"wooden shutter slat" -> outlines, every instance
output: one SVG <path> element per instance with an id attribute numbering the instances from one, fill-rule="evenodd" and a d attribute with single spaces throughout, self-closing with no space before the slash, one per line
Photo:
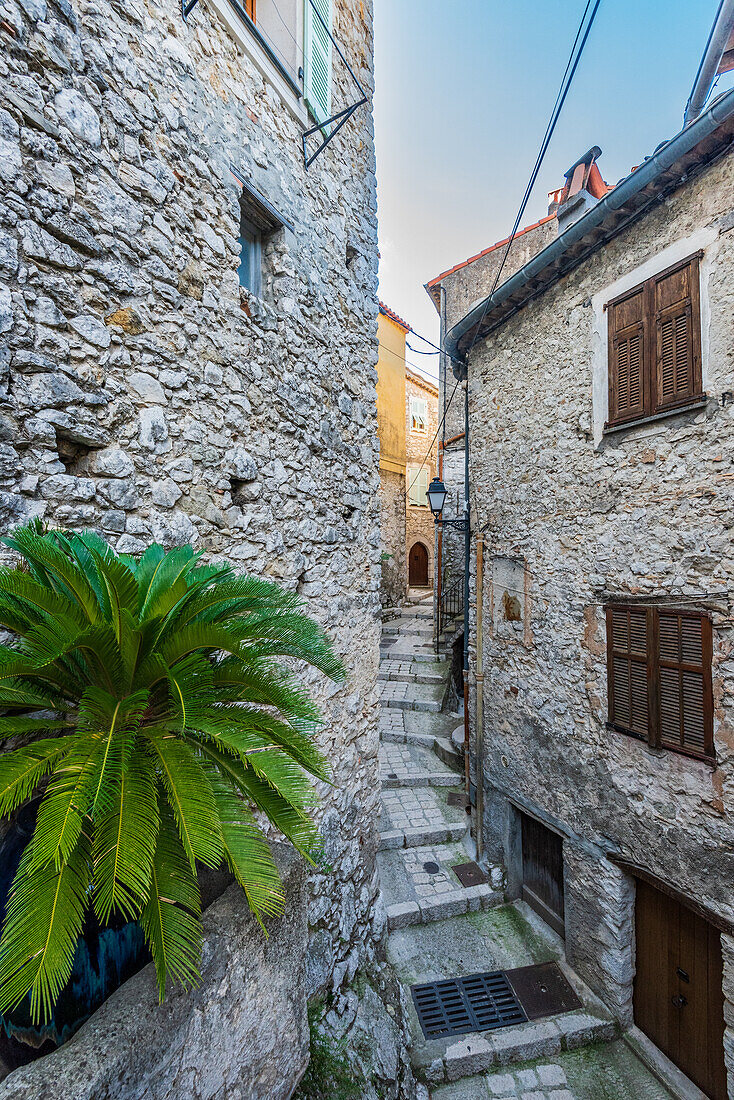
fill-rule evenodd
<path id="1" fill-rule="evenodd" d="M 663 747 L 675 748 L 703 756 L 713 756 L 712 715 L 710 672 L 710 648 L 707 644 L 711 627 L 710 621 L 704 616 L 672 611 L 659 611 L 658 616 L 660 705 L 660 742 Z"/>
<path id="2" fill-rule="evenodd" d="M 688 402 L 698 395 L 701 389 L 700 374 L 700 322 L 698 302 L 698 258 L 694 257 L 671 270 L 654 278 L 654 301 L 656 342 L 655 387 L 655 409 L 660 409 Z"/>
<path id="3" fill-rule="evenodd" d="M 647 637 L 647 612 L 643 609 L 613 608 L 608 610 L 608 640 L 610 653 L 608 665 L 609 685 L 610 721 L 621 728 L 646 738 L 648 734 L 649 719 L 648 710 Z"/>
<path id="4" fill-rule="evenodd" d="M 614 303 L 610 308 L 609 327 L 609 421 L 613 423 L 642 416 L 645 410 L 645 328 L 644 287 L 638 287 L 628 295 Z"/>

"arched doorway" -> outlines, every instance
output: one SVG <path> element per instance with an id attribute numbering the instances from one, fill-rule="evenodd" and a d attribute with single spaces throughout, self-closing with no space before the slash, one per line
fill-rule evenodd
<path id="1" fill-rule="evenodd" d="M 409 587 L 428 587 L 428 566 L 429 562 L 427 549 L 422 543 L 416 542 L 410 551 L 409 556 L 408 570 L 409 582 Z"/>

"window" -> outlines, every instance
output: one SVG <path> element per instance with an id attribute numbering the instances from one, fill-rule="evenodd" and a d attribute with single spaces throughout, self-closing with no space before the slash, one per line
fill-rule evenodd
<path id="1" fill-rule="evenodd" d="M 262 269 L 262 240 L 261 231 L 249 222 L 243 214 L 240 223 L 240 260 L 238 272 L 240 286 L 244 287 L 257 296 L 261 295 Z"/>
<path id="2" fill-rule="evenodd" d="M 282 229 L 293 232 L 293 226 L 234 166 L 230 165 L 230 171 L 242 189 L 240 197 L 240 218 L 239 231 L 240 259 L 238 267 L 239 284 L 257 296 L 262 295 L 263 256 L 263 245 L 273 234 Z"/>
<path id="3" fill-rule="evenodd" d="M 427 429 L 427 400 L 415 397 L 410 397 L 410 407 L 411 429 L 413 431 L 426 433 Z"/>
<path id="4" fill-rule="evenodd" d="M 408 503 L 413 506 L 428 507 L 427 494 L 429 479 L 429 471 L 426 466 L 420 467 L 408 467 Z"/>
<path id="5" fill-rule="evenodd" d="M 703 398 L 701 370 L 701 340 L 698 253 L 660 273 L 608 303 L 608 338 L 609 426 L 647 417 L 690 404 Z"/>
<path id="6" fill-rule="evenodd" d="M 304 73 L 304 98 L 317 123 L 323 122 L 331 116 L 331 93 L 332 47 L 330 35 L 332 24 L 332 0 L 305 0 Z"/>
<path id="7" fill-rule="evenodd" d="M 606 608 L 609 723 L 615 728 L 646 740 L 654 747 L 672 749 L 705 759 L 713 759 L 713 710 L 711 677 L 712 633 L 710 618 L 701 613 L 684 610 L 612 605 Z"/>

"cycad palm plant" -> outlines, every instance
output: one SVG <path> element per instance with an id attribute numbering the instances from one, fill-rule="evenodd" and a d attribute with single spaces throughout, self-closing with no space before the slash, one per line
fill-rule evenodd
<path id="1" fill-rule="evenodd" d="M 254 813 L 260 810 L 309 860 L 318 859 L 320 837 L 311 817 L 317 795 L 305 773 L 327 780 L 327 765 L 311 739 L 320 720 L 309 695 L 279 658 L 299 658 L 335 679 L 343 673 L 323 630 L 303 613 L 300 599 L 272 583 L 235 574 L 226 566 L 200 564 L 190 545 L 167 552 L 154 544 L 139 559 L 117 554 L 93 533 L 44 532 L 36 523 L 3 540 L 23 556 L 20 566 L 0 569 L 0 624 L 14 639 L 0 648 L 0 738 L 22 739 L 24 745 L 0 756 L 0 816 L 9 815 L 43 787 L 36 823 L 10 891 L 0 945 L 0 1012 L 14 1008 L 29 994 L 34 1022 L 45 1022 L 69 977 L 85 914 L 91 905 L 103 924 L 114 915 L 140 921 L 155 965 L 161 999 L 168 977 L 191 985 L 198 979 L 201 944 L 201 902 L 195 867 L 228 865 L 257 918 L 282 912 L 284 901 L 276 865 Z"/>

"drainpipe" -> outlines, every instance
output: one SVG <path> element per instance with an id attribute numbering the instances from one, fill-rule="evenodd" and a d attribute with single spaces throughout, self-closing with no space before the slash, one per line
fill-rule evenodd
<path id="1" fill-rule="evenodd" d="M 698 69 L 693 88 L 685 109 L 684 126 L 695 120 L 701 112 L 717 75 L 719 65 L 727 46 L 734 22 L 734 0 L 721 0 L 716 18 L 712 27 L 707 44 Z"/>
<path id="2" fill-rule="evenodd" d="M 440 609 L 442 590 L 442 526 L 437 523 L 436 546 L 436 573 L 435 577 L 436 597 L 434 620 L 435 652 L 439 654 L 440 644 Z M 444 441 L 439 441 L 438 450 L 438 477 L 443 480 Z"/>
<path id="3" fill-rule="evenodd" d="M 469 712 L 469 602 L 471 534 L 469 524 L 470 515 L 469 496 L 469 410 L 468 370 L 464 382 L 464 500 L 464 513 L 466 520 L 464 536 L 465 545 L 464 580 L 464 625 L 463 658 L 464 712 L 464 742 L 465 784 L 467 799 L 470 795 L 470 735 Z"/>
<path id="4" fill-rule="evenodd" d="M 483 565 L 484 539 L 482 533 L 477 536 L 476 557 L 476 669 L 475 673 L 476 689 L 476 855 L 478 863 L 483 853 L 483 719 L 484 715 L 483 698 Z"/>

